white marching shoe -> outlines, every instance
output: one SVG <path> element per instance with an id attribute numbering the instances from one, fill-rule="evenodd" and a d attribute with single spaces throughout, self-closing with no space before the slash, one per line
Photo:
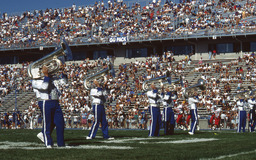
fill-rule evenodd
<path id="1" fill-rule="evenodd" d="M 114 137 L 110 137 L 108 138 L 106 139 L 108 140 L 114 140 Z"/>
<path id="2" fill-rule="evenodd" d="M 44 137 L 42 132 L 41 132 L 37 134 L 37 136 L 44 144 Z"/>
<path id="3" fill-rule="evenodd" d="M 86 138 L 87 140 L 91 140 L 92 138 L 88 136 Z"/>
<path id="4" fill-rule="evenodd" d="M 188 132 L 189 135 L 194 135 L 194 133 L 192 132 Z"/>

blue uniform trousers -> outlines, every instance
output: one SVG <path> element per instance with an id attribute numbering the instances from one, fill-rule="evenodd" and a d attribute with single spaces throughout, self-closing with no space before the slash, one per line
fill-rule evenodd
<path id="1" fill-rule="evenodd" d="M 192 109 L 190 110 L 191 118 L 191 128 L 190 132 L 194 133 L 195 131 L 198 120 L 198 116 L 197 109 Z"/>
<path id="2" fill-rule="evenodd" d="M 51 135 L 52 131 L 56 125 L 57 143 L 58 147 L 65 146 L 64 139 L 64 120 L 62 111 L 59 104 L 58 100 L 45 100 L 43 101 L 39 101 L 38 103 L 43 116 L 43 130 L 42 130 L 44 137 L 45 145 L 48 146 L 53 146 L 53 141 Z"/>
<path id="3" fill-rule="evenodd" d="M 163 108 L 164 120 L 164 134 L 166 135 L 170 135 L 174 133 L 174 130 L 175 122 L 173 109 L 170 107 L 165 107 Z"/>
<path id="4" fill-rule="evenodd" d="M 249 126 L 250 132 L 254 132 L 255 127 L 256 123 L 255 114 L 255 109 L 251 109 L 249 113 L 249 117 L 250 121 L 249 122 Z"/>
<path id="5" fill-rule="evenodd" d="M 93 105 L 94 121 L 94 123 L 93 124 L 90 132 L 89 135 L 90 138 L 95 138 L 100 122 L 101 123 L 103 136 L 104 139 L 108 139 L 109 138 L 108 131 L 108 124 L 106 118 L 105 110 L 104 105 L 100 104 L 98 105 Z"/>
<path id="6" fill-rule="evenodd" d="M 245 132 L 246 123 L 246 119 L 247 115 L 246 117 L 246 111 L 239 111 L 239 115 L 237 116 L 239 116 L 239 120 L 238 125 L 237 132 L 241 132 L 241 128 L 243 127 L 243 132 Z"/>
<path id="7" fill-rule="evenodd" d="M 161 126 L 161 118 L 160 109 L 159 107 L 155 107 L 149 106 L 149 110 L 151 111 L 149 111 L 151 115 L 151 121 L 150 128 L 149 137 L 158 136 L 159 136 L 159 134 Z"/>

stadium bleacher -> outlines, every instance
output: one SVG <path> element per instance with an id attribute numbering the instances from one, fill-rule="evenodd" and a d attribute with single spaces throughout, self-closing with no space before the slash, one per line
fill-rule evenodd
<path id="1" fill-rule="evenodd" d="M 223 112 L 226 113 L 235 111 L 234 103 L 231 95 L 236 93 L 254 84 L 255 80 L 253 76 L 251 77 L 246 74 L 254 75 L 255 72 L 252 66 L 247 74 L 245 66 L 254 65 L 254 60 L 253 55 L 245 54 L 244 58 L 236 59 L 218 59 L 208 60 L 204 59 L 201 61 L 188 59 L 188 57 L 184 57 L 179 60 L 168 62 L 167 58 L 165 60 L 160 57 L 147 57 L 144 62 L 133 59 L 133 62 L 129 63 L 122 63 L 118 65 L 115 65 L 116 78 L 109 77 L 109 84 L 111 92 L 108 97 L 106 112 L 110 119 L 117 113 L 120 116 L 124 116 L 127 123 L 131 123 L 130 127 L 134 128 L 138 127 L 139 119 L 135 119 L 135 115 L 139 115 L 144 111 L 147 106 L 147 102 L 140 85 L 145 80 L 148 78 L 162 75 L 166 69 L 171 69 L 172 73 L 172 78 L 176 79 L 182 76 L 186 86 L 191 86 L 197 84 L 198 79 L 203 78 L 206 82 L 206 91 L 202 93 L 200 89 L 198 89 L 201 96 L 201 104 L 198 111 L 201 118 L 205 119 L 214 111 L 214 107 L 219 108 L 223 108 Z M 106 59 L 99 59 L 101 60 L 90 61 L 68 62 L 65 69 L 69 78 L 69 86 L 62 89 L 62 95 L 60 99 L 61 104 L 63 107 L 63 111 L 66 115 L 79 116 L 82 111 L 85 110 L 89 112 L 88 108 L 89 102 L 88 91 L 85 90 L 83 84 L 83 80 L 88 74 L 92 74 L 102 69 L 102 64 L 108 60 Z M 17 84 L 22 84 L 25 86 L 20 86 L 16 95 L 18 110 L 23 111 L 24 114 L 31 115 L 39 113 L 36 103 L 35 94 L 32 92 L 29 80 L 26 78 L 24 79 L 18 79 Z M 5 112 L 11 112 L 15 107 L 15 89 L 11 86 L 9 93 L 3 96 L 2 95 L 1 110 Z M 227 93 L 224 88 L 227 83 L 229 83 L 231 88 L 231 92 Z M 174 89 L 178 92 L 178 96 L 182 94 L 182 87 L 178 86 Z M 176 107 L 181 104 L 184 99 L 180 96 L 175 105 Z M 240 67 L 244 68 L 244 73 L 237 73 L 237 67 L 240 68 Z M 210 104 L 207 104 L 204 97 L 210 97 Z M 11 69 L 6 75 L 12 75 L 14 70 Z M 242 87 L 238 91 L 237 87 L 242 81 Z M 227 104 L 233 106 L 230 108 L 225 108 Z M 216 80 L 220 81 L 217 88 Z M 131 121 L 129 121 L 129 115 L 132 115 Z M 159 68 L 159 72 L 153 68 Z M 23 76 L 27 77 L 26 71 Z M 6 65 L 1 68 L 8 68 Z M 25 66 L 19 66 L 22 68 L 26 68 Z M 228 73 L 227 77 L 225 77 L 226 73 Z M 139 79 L 138 83 L 135 81 Z M 220 98 L 225 97 L 225 99 Z M 184 106 L 186 109 L 186 104 Z"/>
<path id="2" fill-rule="evenodd" d="M 20 15 L 9 16 L 5 15 L 0 20 L 0 50 L 30 49 L 42 46 L 54 46 L 59 43 L 61 37 L 65 37 L 70 45 L 99 44 L 109 43 L 109 37 L 127 37 L 129 42 L 137 42 L 153 40 L 198 38 L 199 37 L 226 36 L 255 34 L 255 24 L 256 20 L 255 11 L 256 1 L 216 1 L 206 1 L 202 3 L 198 1 L 192 1 L 185 3 L 177 3 L 167 2 L 163 5 L 150 3 L 144 7 L 137 3 L 131 6 L 117 4 L 107 5 L 97 4 L 93 6 L 79 7 L 73 6 L 69 8 L 28 11 Z M 203 60 L 194 60 L 197 55 L 191 56 L 172 56 L 176 61 L 170 61 L 160 56 L 168 53 L 163 52 L 155 56 L 134 59 L 129 64 L 127 60 L 115 62 L 116 78 L 109 77 L 109 85 L 112 92 L 109 96 L 107 111 L 110 120 L 117 113 L 120 120 L 122 115 L 127 123 L 133 123 L 130 127 L 138 127 L 138 118 L 147 106 L 146 98 L 141 88 L 141 83 L 148 78 L 163 75 L 167 69 L 173 71 L 172 79 L 182 76 L 186 86 L 196 85 L 198 79 L 203 78 L 206 82 L 206 91 L 201 93 L 201 104 L 199 110 L 201 118 L 207 118 L 214 110 L 214 106 L 221 108 L 230 120 L 237 117 L 228 117 L 229 112 L 236 112 L 231 95 L 253 85 L 255 81 L 254 60 L 255 56 L 253 52 L 249 54 L 231 55 L 231 59 L 227 59 L 228 56 L 223 56 L 216 59 L 207 60 L 203 54 Z M 12 112 L 16 107 L 26 115 L 34 115 L 38 113 L 35 96 L 32 90 L 30 81 L 27 75 L 26 68 L 29 63 L 19 65 L 1 65 L 1 103 L 0 112 Z M 62 95 L 60 101 L 67 120 L 69 116 L 79 116 L 82 110 L 88 110 L 88 91 L 84 90 L 83 80 L 86 76 L 100 70 L 107 59 L 89 60 L 66 63 L 65 70 L 69 76 L 69 86 L 62 88 Z M 178 86 L 175 90 L 181 95 L 184 88 Z M 180 97 L 175 106 L 181 105 L 184 99 Z M 228 84 L 232 91 L 228 94 L 225 88 Z M 210 104 L 206 103 L 205 97 L 210 97 Z M 236 69 L 243 68 L 242 72 Z M 225 105 L 232 106 L 226 109 Z M 245 57 L 236 58 L 241 55 Z"/>
<path id="3" fill-rule="evenodd" d="M 16 48 L 30 48 L 42 46 L 55 46 L 60 38 L 64 36 L 68 40 L 70 45 L 101 43 L 109 43 L 109 37 L 127 37 L 130 42 L 135 41 L 149 40 L 180 39 L 219 36 L 241 35 L 255 33 L 255 2 L 250 0 L 248 1 L 217 1 L 192 1 L 185 3 L 179 3 L 167 2 L 163 5 L 151 3 L 143 7 L 137 3 L 129 7 L 124 2 L 122 6 L 118 3 L 111 4 L 110 6 L 100 3 L 90 6 L 81 7 L 73 6 L 68 8 L 58 9 L 52 9 L 28 11 L 20 15 L 9 16 L 5 13 L 0 20 L 0 50 L 12 50 Z"/>

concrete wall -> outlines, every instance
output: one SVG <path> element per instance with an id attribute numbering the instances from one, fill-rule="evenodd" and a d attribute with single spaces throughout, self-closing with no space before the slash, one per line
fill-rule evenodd
<path id="1" fill-rule="evenodd" d="M 114 53 L 115 57 L 125 57 L 126 55 L 126 48 L 122 47 L 118 48 L 116 48 L 114 49 Z"/>
<path id="2" fill-rule="evenodd" d="M 200 129 L 209 129 L 208 126 L 208 120 L 206 119 L 199 119 L 199 125 Z"/>
<path id="3" fill-rule="evenodd" d="M 208 53 L 208 41 L 200 41 L 202 42 L 198 43 L 197 44 L 195 47 L 195 53 L 202 54 Z"/>

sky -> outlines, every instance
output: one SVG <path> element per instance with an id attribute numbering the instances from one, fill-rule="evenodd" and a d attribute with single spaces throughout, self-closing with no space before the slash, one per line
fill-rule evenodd
<path id="1" fill-rule="evenodd" d="M 72 6 L 72 4 L 76 4 L 78 6 L 85 6 L 93 4 L 97 1 L 95 0 L 1 0 L 2 2 L 0 6 L 0 13 L 1 15 L 6 12 L 8 15 L 13 14 L 20 14 L 24 12 L 25 11 L 30 11 L 49 8 L 66 8 Z M 124 2 L 132 4 L 133 2 L 137 2 L 141 3 L 144 2 L 144 3 L 148 2 L 152 2 L 152 0 L 123 0 Z M 108 1 L 108 0 L 103 0 L 105 3 L 106 5 Z M 98 2 L 102 0 L 97 0 Z M 161 0 L 164 1 L 166 0 Z M 113 1 L 115 0 L 111 0 Z"/>

